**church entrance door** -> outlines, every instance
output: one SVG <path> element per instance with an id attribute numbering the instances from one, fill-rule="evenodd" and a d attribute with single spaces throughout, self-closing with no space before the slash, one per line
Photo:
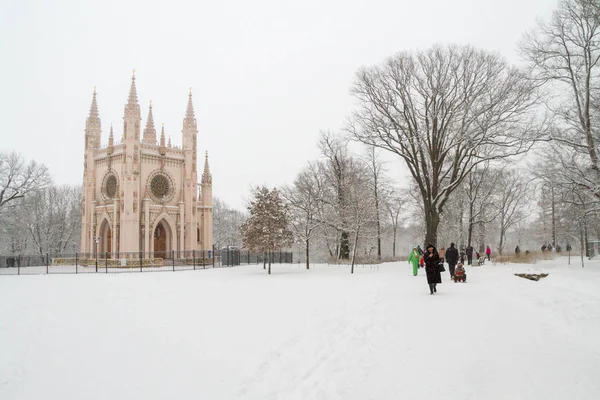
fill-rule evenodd
<path id="1" fill-rule="evenodd" d="M 159 258 L 163 258 L 163 259 L 167 258 L 167 232 L 162 222 L 160 222 L 156 227 L 154 233 L 154 257 Z"/>

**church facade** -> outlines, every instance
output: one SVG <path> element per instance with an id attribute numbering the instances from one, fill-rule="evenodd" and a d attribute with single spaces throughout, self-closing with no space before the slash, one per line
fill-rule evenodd
<path id="1" fill-rule="evenodd" d="M 135 76 L 133 74 L 128 99 L 125 106 L 122 138 L 120 142 L 115 141 L 113 129 L 111 125 L 107 145 L 101 146 L 101 121 L 99 115 L 95 88 L 85 131 L 81 251 L 85 253 L 110 253 L 109 257 L 118 257 L 125 253 L 142 251 L 149 257 L 170 257 L 171 251 L 212 251 L 213 242 L 212 197 L 212 179 L 206 153 L 201 183 L 198 182 L 197 163 L 197 125 L 190 91 L 182 129 L 182 146 L 178 147 L 165 142 L 164 124 L 159 137 L 155 128 L 151 102 L 142 137 L 141 132 L 142 119 L 137 94 Z"/>

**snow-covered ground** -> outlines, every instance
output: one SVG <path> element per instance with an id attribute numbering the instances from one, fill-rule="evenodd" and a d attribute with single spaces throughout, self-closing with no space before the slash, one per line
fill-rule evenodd
<path id="1" fill-rule="evenodd" d="M 346 267 L 319 266 L 307 271 L 298 265 L 275 265 L 270 277 L 258 266 L 163 273 L 12 276 L 0 276 L 0 400 L 33 399 L 212 399 L 514 399 L 595 399 L 600 391 L 600 261 L 588 262 L 584 270 L 577 263 L 567 268 L 565 258 L 534 265 L 536 269 L 551 274 L 537 283 L 512 275 L 531 268 L 514 265 L 490 265 L 468 269 L 468 284 L 453 284 L 445 274 L 437 295 L 430 296 L 424 276 L 411 277 L 411 268 L 405 263 L 386 264 L 377 269 L 359 267 L 352 277 Z"/>

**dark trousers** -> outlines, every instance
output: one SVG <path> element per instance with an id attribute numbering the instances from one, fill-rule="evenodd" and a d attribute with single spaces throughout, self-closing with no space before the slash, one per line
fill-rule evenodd
<path id="1" fill-rule="evenodd" d="M 488 261 L 492 261 L 490 259 L 490 254 L 487 255 Z"/>
<path id="2" fill-rule="evenodd" d="M 438 284 L 429 284 L 430 292 L 433 293 L 437 291 L 436 289 L 436 285 Z"/>
<path id="3" fill-rule="evenodd" d="M 450 277 L 452 278 L 454 275 L 455 274 L 455 270 L 456 264 L 449 264 L 449 269 Z"/>
<path id="4" fill-rule="evenodd" d="M 467 256 L 468 260 L 468 265 L 472 265 L 472 254 L 470 257 L 469 255 Z"/>

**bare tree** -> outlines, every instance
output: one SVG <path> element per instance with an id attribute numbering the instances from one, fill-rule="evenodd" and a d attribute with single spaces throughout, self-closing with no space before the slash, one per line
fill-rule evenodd
<path id="1" fill-rule="evenodd" d="M 347 218 L 345 211 L 347 203 L 347 191 L 350 186 L 349 181 L 351 174 L 357 163 L 355 159 L 351 156 L 345 143 L 337 136 L 327 132 L 322 132 L 319 144 L 322 153 L 325 158 L 325 162 L 322 169 L 326 183 L 325 187 L 326 191 L 323 196 L 324 202 L 323 222 L 335 229 L 337 236 L 339 236 L 339 244 L 337 247 L 336 256 L 340 259 L 350 259 L 350 246 Z"/>
<path id="2" fill-rule="evenodd" d="M 24 218 L 33 244 L 40 255 L 44 255 L 46 252 L 58 254 L 67 251 L 73 251 L 78 250 L 78 241 L 81 225 L 81 207 L 82 191 L 80 186 L 53 186 L 38 192 L 24 202 L 26 214 Z"/>
<path id="3" fill-rule="evenodd" d="M 388 195 L 385 204 L 386 210 L 390 219 L 392 228 L 392 236 L 393 240 L 392 245 L 392 257 L 395 258 L 396 256 L 396 247 L 397 233 L 399 222 L 399 217 L 401 212 L 405 209 L 406 205 L 405 206 L 406 201 L 404 197 L 395 191 L 391 191 Z"/>
<path id="4" fill-rule="evenodd" d="M 296 236 L 305 246 L 306 264 L 306 269 L 310 269 L 310 246 L 312 239 L 320 234 L 325 221 L 320 218 L 323 202 L 324 190 L 321 171 L 319 165 L 320 164 L 310 163 L 307 167 L 299 173 L 292 186 L 284 189 L 282 193 L 288 202 L 290 207 L 290 220 Z"/>
<path id="5" fill-rule="evenodd" d="M 242 224 L 241 229 L 242 238 L 244 247 L 249 250 L 267 252 L 269 255 L 269 261 L 268 274 L 271 274 L 271 259 L 270 255 L 274 250 L 283 248 L 289 246 L 293 243 L 293 235 L 289 228 L 289 218 L 288 209 L 278 189 L 274 189 L 270 190 L 266 187 L 262 186 L 253 191 L 253 198 L 248 206 L 249 218 Z"/>
<path id="6" fill-rule="evenodd" d="M 240 211 L 234 209 L 218 198 L 214 198 L 213 203 L 213 237 L 216 248 L 221 248 L 225 246 L 242 246 L 242 241 L 240 233 L 240 228 L 245 219 L 245 215 Z"/>
<path id="7" fill-rule="evenodd" d="M 494 211 L 494 197 L 497 186 L 496 178 L 499 172 L 493 170 L 488 161 L 475 167 L 468 173 L 467 178 L 464 182 L 466 198 L 468 210 L 467 228 L 468 232 L 467 239 L 467 243 L 470 247 L 473 243 L 473 228 L 477 225 L 485 225 L 495 220 L 496 214 Z"/>
<path id="8" fill-rule="evenodd" d="M 21 199 L 30 194 L 45 188 L 51 184 L 51 180 L 46 167 L 42 164 L 39 164 L 32 160 L 28 165 L 22 156 L 16 152 L 8 153 L 0 152 L 0 210 L 19 199 Z"/>
<path id="9" fill-rule="evenodd" d="M 502 159 L 527 152 L 539 136 L 540 126 L 534 114 L 534 107 L 538 100 L 536 86 L 525 72 L 511 67 L 498 55 L 468 47 L 438 47 L 415 53 L 401 52 L 391 57 L 382 65 L 360 69 L 351 93 L 359 100 L 359 107 L 352 116 L 348 131 L 358 141 L 393 152 L 403 159 L 418 187 L 424 211 L 426 230 L 426 242 L 436 243 L 440 214 L 449 198 L 474 167 L 489 160 Z"/>
<path id="10" fill-rule="evenodd" d="M 370 175 L 370 180 L 369 178 L 372 199 L 373 199 L 375 211 L 375 220 L 377 231 L 377 254 L 378 260 L 381 260 L 381 237 L 382 231 L 381 227 L 382 217 L 382 206 L 386 201 L 385 197 L 389 190 L 389 181 L 385 175 L 384 165 L 377 152 L 377 148 L 373 146 L 369 146 L 367 150 L 366 164 Z M 394 234 L 394 247 L 395 245 L 395 232 Z"/>
<path id="11" fill-rule="evenodd" d="M 560 172 L 553 177 L 557 186 L 561 186 L 564 193 L 571 192 L 570 200 L 580 205 L 585 204 L 588 209 L 596 207 L 600 198 L 600 166 L 598 158 L 600 135 L 598 127 L 600 120 L 600 3 L 596 0 L 562 0 L 548 23 L 540 22 L 537 28 L 525 36 L 520 46 L 521 52 L 529 62 L 535 77 L 544 84 L 550 93 L 554 92 L 556 96 L 548 96 L 547 107 L 555 117 L 555 128 L 552 132 L 552 142 L 547 152 L 551 154 L 553 164 L 561 164 Z M 586 192 L 581 196 L 575 195 L 573 191 Z M 594 197 L 594 202 L 587 198 L 588 195 Z"/>
<path id="12" fill-rule="evenodd" d="M 502 254 L 506 237 L 506 232 L 527 217 L 526 209 L 530 201 L 529 195 L 532 191 L 523 175 L 516 171 L 511 171 L 503 171 L 496 182 L 499 192 L 499 196 L 497 204 L 500 233 L 500 238 L 498 248 L 499 253 Z"/>

